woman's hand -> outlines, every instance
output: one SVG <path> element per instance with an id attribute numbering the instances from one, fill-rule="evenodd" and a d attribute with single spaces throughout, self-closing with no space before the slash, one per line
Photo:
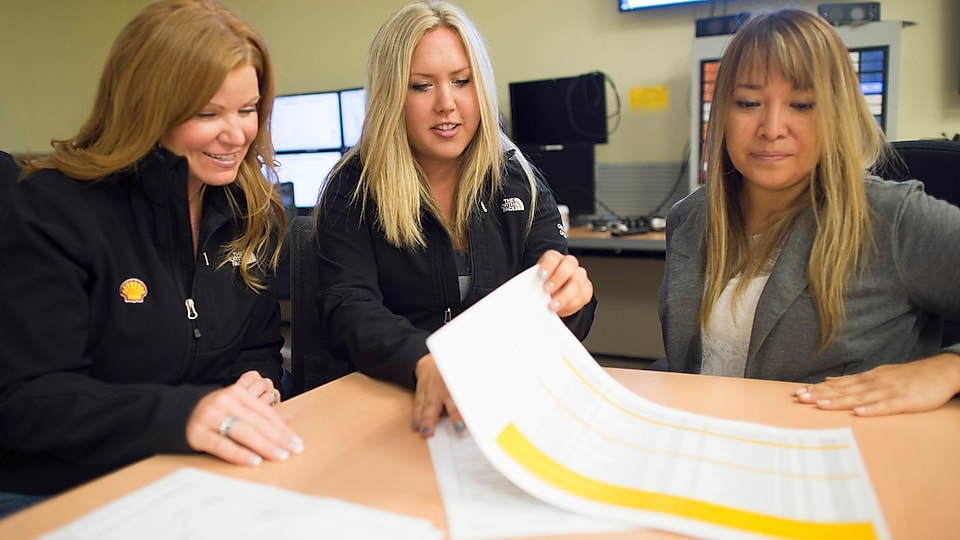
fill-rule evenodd
<path id="1" fill-rule="evenodd" d="M 943 353 L 932 357 L 907 363 L 883 365 L 859 374 L 840 377 L 829 377 L 821 383 L 797 389 L 796 394 L 800 402 L 814 404 L 822 409 L 837 410 L 851 410 L 859 416 L 873 416 L 933 410 L 940 407 L 960 392 L 960 354 Z"/>
<path id="2" fill-rule="evenodd" d="M 235 384 L 204 396 L 193 410 L 186 427 L 187 443 L 196 451 L 205 452 L 231 463 L 239 465 L 258 465 L 265 459 L 272 461 L 285 461 L 292 453 L 297 454 L 303 452 L 303 442 L 292 430 L 289 419 L 274 410 L 272 405 L 279 401 L 279 392 L 274 388 L 271 380 L 260 376 L 256 371 L 250 371 L 242 375 Z"/>
<path id="3" fill-rule="evenodd" d="M 593 286 L 584 268 L 580 266 L 578 259 L 572 255 L 564 255 L 554 250 L 548 250 L 539 258 L 539 276 L 544 282 L 544 290 L 551 295 L 549 310 L 556 313 L 561 317 L 567 317 L 577 312 L 593 298 Z"/>
<path id="4" fill-rule="evenodd" d="M 412 427 L 424 438 L 429 438 L 434 434 L 436 425 L 441 414 L 445 409 L 457 432 L 461 432 L 466 428 L 459 412 L 449 393 L 431 354 L 428 354 L 421 358 L 416 365 L 415 372 L 417 381 L 414 400 Z"/>

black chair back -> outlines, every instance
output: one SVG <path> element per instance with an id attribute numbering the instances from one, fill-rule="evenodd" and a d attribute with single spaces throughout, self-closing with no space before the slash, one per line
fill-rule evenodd
<path id="1" fill-rule="evenodd" d="M 318 259 L 318 247 L 313 235 L 312 219 L 306 216 L 297 216 L 292 220 L 290 232 L 291 367 L 295 395 L 355 371 L 351 362 L 334 358 L 326 349 L 321 338 L 323 321 L 318 308 L 317 297 L 319 290 Z"/>
<path id="2" fill-rule="evenodd" d="M 0 209 L 4 206 L 15 183 L 19 177 L 21 172 L 17 165 L 14 157 L 6 152 L 0 151 Z"/>
<path id="3" fill-rule="evenodd" d="M 930 140 L 917 140 L 895 141 L 891 143 L 903 163 L 886 163 L 881 165 L 875 173 L 880 177 L 890 180 L 918 179 L 924 183 L 926 192 L 932 196 L 960 207 L 960 141 L 941 139 Z"/>
<path id="4" fill-rule="evenodd" d="M 930 195 L 954 205 L 960 207 L 960 141 L 941 139 L 894 141 L 891 143 L 903 163 L 884 163 L 874 173 L 888 180 L 902 180 L 915 179 L 924 183 L 925 191 Z M 945 320 L 942 344 L 949 345 L 960 343 L 960 321 Z"/>

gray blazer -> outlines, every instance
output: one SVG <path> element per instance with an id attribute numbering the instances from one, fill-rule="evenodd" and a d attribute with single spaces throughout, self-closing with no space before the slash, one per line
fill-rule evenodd
<path id="1" fill-rule="evenodd" d="M 746 364 L 745 377 L 810 383 L 822 381 L 824 377 L 861 372 L 883 364 L 900 363 L 928 357 L 945 349 L 960 354 L 960 344 L 941 348 L 942 319 L 960 320 L 960 208 L 925 195 L 919 182 L 890 182 L 871 177 L 865 179 L 876 246 L 867 259 L 862 273 L 855 273 L 844 294 L 846 321 L 826 350 L 818 355 L 819 321 L 808 287 L 808 263 L 815 227 L 812 211 L 801 213 L 793 227 L 758 302 Z M 659 311 L 669 370 L 700 373 L 701 337 L 698 313 L 704 285 L 705 250 L 703 240 L 706 190 L 701 188 L 676 204 L 668 214 L 666 234 L 666 270 L 660 293 Z"/>

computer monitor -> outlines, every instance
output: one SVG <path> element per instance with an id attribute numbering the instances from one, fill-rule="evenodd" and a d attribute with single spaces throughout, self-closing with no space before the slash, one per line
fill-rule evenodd
<path id="1" fill-rule="evenodd" d="M 835 28 L 847 46 L 855 69 L 859 75 L 861 89 L 871 110 L 889 140 L 896 139 L 900 39 L 901 23 L 896 21 L 880 21 L 853 26 L 844 26 Z M 697 189 L 705 180 L 706 168 L 704 157 L 707 127 L 710 115 L 716 76 L 723 50 L 732 36 L 712 36 L 694 39 L 692 59 L 692 74 L 693 90 L 691 94 L 691 150 L 689 160 L 689 191 Z"/>
<path id="2" fill-rule="evenodd" d="M 343 135 L 343 146 L 345 149 L 355 146 L 359 141 L 363 125 L 365 113 L 365 92 L 364 88 L 357 88 L 353 89 L 341 90 L 339 93 L 340 101 L 341 123 Z"/>
<path id="3" fill-rule="evenodd" d="M 533 165 L 540 170 L 559 203 L 568 206 L 570 211 L 570 221 L 578 224 L 596 213 L 596 189 L 595 146 L 591 143 L 581 143 L 577 144 L 518 145 L 520 149 Z"/>
<path id="4" fill-rule="evenodd" d="M 704 2 L 713 0 L 619 0 L 619 10 L 623 12 L 651 8 L 670 6 L 681 4 L 687 4 Z"/>
<path id="5" fill-rule="evenodd" d="M 608 141 L 605 74 L 597 72 L 573 77 L 509 83 L 510 102 L 513 140 L 519 144 L 568 144 L 585 143 L 602 144 Z"/>
<path id="6" fill-rule="evenodd" d="M 271 123 L 271 132 L 274 149 L 278 152 L 299 152 L 321 150 L 339 150 L 343 147 L 340 114 L 340 101 L 338 92 L 320 92 L 316 93 L 285 95 L 277 96 L 274 101 Z"/>
<path id="7" fill-rule="evenodd" d="M 334 151 L 284 153 L 276 155 L 278 182 L 283 183 L 293 183 L 293 201 L 296 208 L 301 209 L 312 208 L 317 202 L 328 175 L 341 157 L 341 151 Z"/>
<path id="8" fill-rule="evenodd" d="M 875 46 L 873 47 L 859 47 L 850 49 L 850 58 L 858 74 L 861 90 L 865 97 L 871 112 L 881 127 L 887 132 L 889 115 L 887 108 L 888 101 L 886 97 L 889 50 L 888 46 Z"/>

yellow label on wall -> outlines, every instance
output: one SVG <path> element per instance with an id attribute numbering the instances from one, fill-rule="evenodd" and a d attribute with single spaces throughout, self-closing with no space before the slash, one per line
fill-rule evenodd
<path id="1" fill-rule="evenodd" d="M 643 113 L 652 112 L 659 112 L 669 110 L 669 91 L 665 84 L 660 86 L 638 87 L 631 88 L 629 92 L 629 104 L 631 112 Z"/>

